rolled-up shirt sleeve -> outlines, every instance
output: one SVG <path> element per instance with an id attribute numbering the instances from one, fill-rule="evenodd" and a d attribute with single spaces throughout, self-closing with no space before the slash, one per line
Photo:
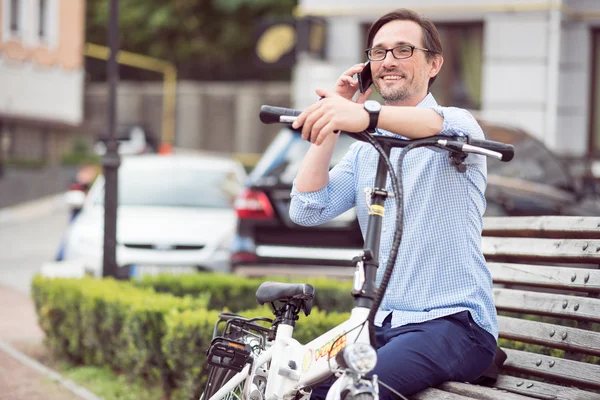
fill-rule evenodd
<path id="1" fill-rule="evenodd" d="M 300 225 L 309 226 L 313 226 L 322 224 L 336 217 L 354 206 L 355 202 L 355 163 L 356 153 L 360 144 L 355 142 L 350 148 L 346 154 L 342 159 L 329 173 L 329 184 L 320 190 L 312 192 L 301 192 L 297 190 L 295 180 L 291 193 L 291 201 L 289 213 L 292 221 Z"/>
<path id="2" fill-rule="evenodd" d="M 476 139 L 484 139 L 484 133 L 476 120 L 470 112 L 464 109 L 452 107 L 446 107 L 436 106 L 431 108 L 444 118 L 443 127 L 439 134 L 449 136 L 467 136 Z"/>

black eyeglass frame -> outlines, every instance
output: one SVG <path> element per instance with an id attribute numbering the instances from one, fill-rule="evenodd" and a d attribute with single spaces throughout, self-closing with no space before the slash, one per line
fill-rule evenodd
<path id="1" fill-rule="evenodd" d="M 396 59 L 407 59 L 413 56 L 415 49 L 421 50 L 429 53 L 436 54 L 436 52 L 428 49 L 406 44 L 402 44 L 388 49 L 377 47 L 369 48 L 365 50 L 367 57 L 370 61 L 384 61 L 387 56 L 388 52 L 391 52 L 393 57 Z M 399 58 L 394 54 L 394 50 L 401 47 L 404 48 L 410 48 L 411 52 L 409 56 Z M 384 50 L 385 54 L 382 58 L 374 59 L 371 57 L 370 52 L 373 50 Z"/>

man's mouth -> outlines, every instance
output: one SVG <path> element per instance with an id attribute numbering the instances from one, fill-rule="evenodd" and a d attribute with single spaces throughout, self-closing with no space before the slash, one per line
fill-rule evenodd
<path id="1" fill-rule="evenodd" d="M 404 78 L 404 76 L 400 75 L 385 75 L 381 77 L 382 80 L 387 81 L 396 81 L 400 80 Z"/>

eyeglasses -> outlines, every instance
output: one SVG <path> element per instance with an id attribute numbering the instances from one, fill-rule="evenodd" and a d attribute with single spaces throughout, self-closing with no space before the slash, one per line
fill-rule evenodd
<path id="1" fill-rule="evenodd" d="M 381 61 L 385 59 L 388 52 L 391 52 L 394 58 L 399 59 L 405 59 L 409 58 L 413 55 L 414 49 L 417 49 L 428 52 L 433 52 L 427 49 L 418 47 L 411 45 L 400 45 L 390 49 L 378 48 L 370 48 L 365 51 L 369 60 L 372 61 Z"/>

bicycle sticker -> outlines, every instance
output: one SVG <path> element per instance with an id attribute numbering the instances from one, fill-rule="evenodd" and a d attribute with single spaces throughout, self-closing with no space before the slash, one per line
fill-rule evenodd
<path id="1" fill-rule="evenodd" d="M 309 369 L 312 364 L 312 357 L 313 353 L 312 349 L 308 349 L 305 354 L 303 361 L 303 371 L 305 372 Z"/>
<path id="2" fill-rule="evenodd" d="M 327 343 L 327 344 L 316 350 L 315 355 L 315 361 L 317 361 L 321 358 L 326 357 L 328 360 L 335 357 L 346 345 L 346 332 L 345 334 L 339 336 Z"/>
<path id="3" fill-rule="evenodd" d="M 377 205 L 370 205 L 369 208 L 369 215 L 377 215 L 383 217 L 385 212 L 385 208 L 383 206 Z"/>

